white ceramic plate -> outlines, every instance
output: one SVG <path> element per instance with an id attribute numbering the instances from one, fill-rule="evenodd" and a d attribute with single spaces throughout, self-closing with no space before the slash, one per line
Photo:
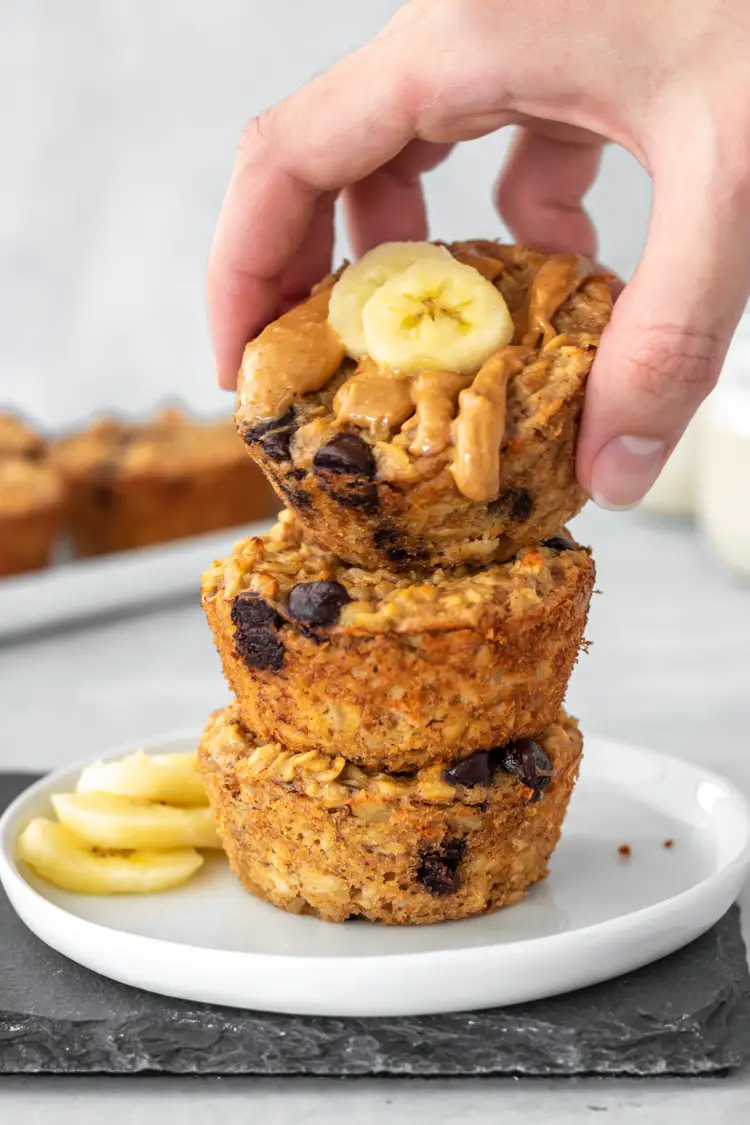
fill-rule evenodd
<path id="1" fill-rule="evenodd" d="M 96 898 L 63 893 L 42 882 L 14 858 L 17 833 L 33 816 L 50 814 L 49 794 L 73 788 L 80 765 L 44 779 L 19 796 L 0 821 L 0 878 L 20 917 L 44 941 L 73 960 L 114 979 L 166 995 L 238 1007 L 317 1015 L 390 1016 L 473 1009 L 532 1000 L 602 981 L 648 963 L 688 943 L 711 926 L 733 903 L 750 869 L 750 809 L 741 794 L 721 778 L 691 764 L 629 746 L 588 737 L 582 774 L 547 882 L 533 889 L 521 904 L 482 918 L 433 926 L 398 928 L 355 922 L 337 925 L 283 913 L 243 892 L 222 857 L 216 856 L 183 888 L 158 896 Z M 193 748 L 195 735 L 157 739 L 145 746 L 150 753 Z M 617 854 L 622 843 L 630 846 L 630 859 Z"/>
<path id="2" fill-rule="evenodd" d="M 0 579 L 0 639 L 127 609 L 139 605 L 150 605 L 193 592 L 198 596 L 200 574 L 216 559 L 228 554 L 237 540 L 266 531 L 272 521 L 268 520 L 204 535 L 90 559 L 63 560 L 42 570 Z"/>

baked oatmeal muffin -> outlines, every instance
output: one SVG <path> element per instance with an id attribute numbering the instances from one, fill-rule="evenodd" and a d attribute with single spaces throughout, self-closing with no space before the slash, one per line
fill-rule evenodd
<path id="1" fill-rule="evenodd" d="M 607 280 L 586 260 L 571 254 L 546 255 L 521 247 L 476 240 L 447 247 L 428 243 L 390 243 L 376 248 L 354 265 L 320 283 L 309 298 L 274 322 L 246 347 L 239 377 L 236 419 L 241 437 L 286 504 L 293 508 L 316 541 L 349 562 L 369 568 L 413 569 L 507 560 L 523 546 L 545 540 L 581 509 L 585 499 L 575 477 L 574 454 L 586 380 L 612 307 Z"/>
<path id="2" fill-rule="evenodd" d="M 214 565 L 202 578 L 203 603 L 230 687 L 236 695 L 246 724 L 262 738 L 278 740 L 294 751 L 324 750 L 370 767 L 397 770 L 413 768 L 535 733 L 555 719 L 581 644 L 595 571 L 589 553 L 561 533 L 538 547 L 522 549 L 514 560 L 482 569 L 466 568 L 420 575 L 354 568 L 312 543 L 294 515 L 285 511 L 268 534 L 239 542 L 230 556 Z"/>
<path id="3" fill-rule="evenodd" d="M 62 524 L 65 504 L 64 492 L 59 475 L 46 460 L 44 439 L 31 428 L 10 414 L 0 414 L 0 576 L 8 576 L 38 569 L 48 563 Z"/>
<path id="4" fill-rule="evenodd" d="M 37 431 L 13 413 L 0 411 L 0 459 L 19 457 L 31 460 L 40 460 L 46 452 L 46 441 Z"/>
<path id="5" fill-rule="evenodd" d="M 66 479 L 70 497 L 70 524 L 77 552 L 86 557 L 154 544 L 255 521 L 274 514 L 279 505 L 261 474 L 244 458 L 230 418 L 212 422 L 195 420 L 177 410 L 168 409 L 143 425 L 105 418 L 59 442 L 54 457 Z"/>
<path id="6" fill-rule="evenodd" d="M 529 886 L 544 878 L 578 773 L 583 742 L 575 721 L 561 712 L 540 735 L 477 753 L 458 762 L 397 776 L 364 769 L 342 757 L 320 751 L 295 753 L 277 742 L 263 743 L 244 726 L 235 703 L 212 717 L 203 736 L 198 758 L 231 867 L 247 890 L 292 913 L 309 913 L 336 923 L 356 916 L 392 924 L 422 924 L 469 917 L 517 902 Z"/>

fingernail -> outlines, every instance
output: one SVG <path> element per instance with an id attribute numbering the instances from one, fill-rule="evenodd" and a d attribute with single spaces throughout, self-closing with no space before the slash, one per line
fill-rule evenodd
<path id="1" fill-rule="evenodd" d="M 607 510 L 626 510 L 634 507 L 640 502 L 656 480 L 666 459 L 668 445 L 661 439 L 647 438 L 630 435 L 622 435 L 612 439 L 601 449 L 594 462 L 591 479 L 593 501 L 600 507 Z"/>

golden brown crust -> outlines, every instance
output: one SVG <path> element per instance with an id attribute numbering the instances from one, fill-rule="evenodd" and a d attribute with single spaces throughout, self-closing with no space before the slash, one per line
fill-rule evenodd
<path id="1" fill-rule="evenodd" d="M 77 552 L 86 557 L 169 541 L 258 520 L 273 514 L 278 504 L 261 476 L 244 458 L 229 420 L 202 422 L 191 419 L 176 410 L 164 411 L 148 424 L 138 425 L 105 419 L 57 444 L 55 459 L 65 477 L 70 495 L 70 525 Z"/>
<path id="2" fill-rule="evenodd" d="M 368 773 L 325 754 L 293 754 L 279 744 L 264 745 L 244 727 L 236 704 L 213 716 L 202 738 L 199 759 L 224 846 L 233 870 L 247 890 L 292 913 L 311 913 L 332 922 L 358 916 L 391 924 L 422 924 L 474 916 L 518 901 L 530 885 L 545 877 L 578 772 L 582 742 L 576 723 L 562 713 L 536 739 L 553 770 L 551 783 L 538 794 L 516 776 L 495 768 L 484 783 L 473 787 L 447 784 L 438 770 L 403 779 Z"/>
<path id="3" fill-rule="evenodd" d="M 581 644 L 594 576 L 593 562 L 585 549 L 526 548 L 515 561 L 478 571 L 438 572 L 420 577 L 362 570 L 345 565 L 303 538 L 299 525 L 286 513 L 270 534 L 238 544 L 232 556 L 210 569 L 203 579 L 203 602 L 229 685 L 236 695 L 247 725 L 262 737 L 282 741 L 292 749 L 324 748 L 370 767 L 399 770 L 460 756 L 538 731 L 555 719 Z M 293 585 L 321 581 L 336 582 L 350 598 L 333 624 L 311 629 L 292 619 L 287 604 Z M 259 632 L 244 633 L 243 606 L 249 597 L 252 608 L 267 606 L 267 622 Z"/>
<path id="4" fill-rule="evenodd" d="M 40 569 L 48 565 L 56 539 L 61 530 L 63 518 L 62 498 L 59 503 L 31 508 L 24 513 L 0 514 L 0 578 Z"/>
<path id="5" fill-rule="evenodd" d="M 433 456 L 421 456 L 410 451 L 414 435 L 408 420 L 400 432 L 358 429 L 336 417 L 333 404 L 336 393 L 355 368 L 349 359 L 319 392 L 299 396 L 281 419 L 258 426 L 239 403 L 236 419 L 242 438 L 286 505 L 293 509 L 315 539 L 346 560 L 365 567 L 422 568 L 507 560 L 523 545 L 543 541 L 580 510 L 586 499 L 575 477 L 575 449 L 586 381 L 595 355 L 598 339 L 610 316 L 611 303 L 608 287 L 602 278 L 588 278 L 551 318 L 559 338 L 540 343 L 508 385 L 507 424 L 501 449 L 498 493 L 491 501 L 471 501 L 458 490 L 451 468 L 456 450 L 451 444 Z M 453 245 L 452 252 L 466 262 L 497 264 L 500 272 L 493 280 L 503 294 L 522 338 L 527 325 L 529 291 L 546 256 L 518 247 L 478 242 Z M 318 453 L 342 433 L 353 433 L 366 450 L 357 473 L 321 463 Z"/>
<path id="6" fill-rule="evenodd" d="M 55 541 L 61 529 L 65 504 L 64 492 L 60 476 L 47 460 L 44 439 L 25 423 L 9 414 L 0 414 L 0 576 L 8 576 L 42 568 L 49 562 Z"/>

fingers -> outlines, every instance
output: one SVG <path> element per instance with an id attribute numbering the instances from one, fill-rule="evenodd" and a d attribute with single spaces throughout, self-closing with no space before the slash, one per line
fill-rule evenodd
<path id="1" fill-rule="evenodd" d="M 280 277 L 284 267 L 297 251 L 316 212 L 317 196 L 274 164 L 246 164 L 238 157 L 238 167 L 232 177 L 221 212 L 209 260 L 207 279 L 207 307 L 219 384 L 226 389 L 234 386 L 245 342 L 253 336 L 257 328 L 275 315 L 281 299 Z M 261 219 L 263 215 L 284 214 L 286 221 L 281 229 Z M 275 227 L 273 241 L 267 237 L 270 227 Z"/>
<path id="2" fill-rule="evenodd" d="M 281 312 L 295 304 L 310 293 L 310 288 L 330 270 L 333 253 L 335 232 L 334 227 L 335 206 L 338 192 L 329 192 L 321 195 L 316 204 L 299 248 L 282 272 L 280 281 L 281 295 Z"/>
<path id="3" fill-rule="evenodd" d="M 603 337 L 588 387 L 578 454 L 578 477 L 585 490 L 604 508 L 630 507 L 639 502 L 654 482 L 695 410 L 715 383 L 732 334 L 750 291 L 750 217 L 741 192 L 719 182 L 727 174 L 713 155 L 675 154 L 655 172 L 654 200 L 646 247 L 637 271 L 615 306 L 612 322 Z"/>
<path id="4" fill-rule="evenodd" d="M 544 133 L 534 126 L 518 128 L 507 164 L 496 185 L 495 200 L 500 213 L 517 241 L 548 252 L 572 251 L 594 258 L 596 251 L 596 233 L 582 202 L 598 171 L 603 143 L 600 138 L 580 130 L 565 129 L 546 123 Z"/>
<path id="5" fill-rule="evenodd" d="M 216 230 L 207 274 L 207 305 L 219 380 L 222 386 L 233 387 L 244 344 L 280 309 L 282 288 L 291 282 L 306 289 L 329 269 L 332 240 L 332 201 L 337 190 L 364 178 L 392 160 L 413 137 L 414 102 L 400 80 L 398 58 L 380 54 L 374 44 L 347 58 L 246 128 Z M 414 186 L 409 189 L 413 206 Z"/>
<path id="6" fill-rule="evenodd" d="M 392 161 L 346 189 L 343 194 L 344 208 L 352 248 L 357 256 L 381 242 L 396 240 L 421 240 L 426 238 L 428 228 L 426 210 L 420 175 L 433 168 L 447 156 L 452 146 L 448 144 L 436 144 L 414 139 Z"/>

